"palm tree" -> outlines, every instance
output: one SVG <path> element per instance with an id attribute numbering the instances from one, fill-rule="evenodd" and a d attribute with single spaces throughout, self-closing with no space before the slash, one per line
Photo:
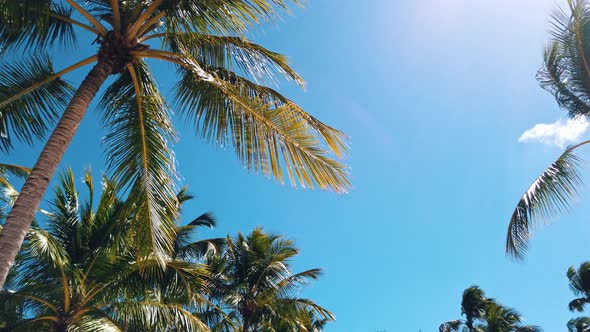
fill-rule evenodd
<path id="1" fill-rule="evenodd" d="M 542 332 L 541 328 L 530 325 L 521 325 L 522 319 L 519 313 L 515 310 L 501 305 L 492 299 L 486 298 L 485 293 L 477 286 L 472 286 L 464 291 L 461 305 L 462 313 L 466 318 L 463 320 L 455 320 L 444 323 L 438 328 L 440 332 L 464 331 L 475 332 Z"/>
<path id="2" fill-rule="evenodd" d="M 590 332 L 590 318 L 588 317 L 578 317 L 567 322 L 568 332 Z"/>
<path id="3" fill-rule="evenodd" d="M 542 332 L 542 329 L 536 326 L 528 325 L 521 325 L 522 321 L 522 317 L 516 310 L 502 306 L 494 301 L 488 301 L 486 308 L 485 324 L 479 327 L 486 332 Z"/>
<path id="4" fill-rule="evenodd" d="M 590 52 L 590 8 L 587 0 L 570 0 L 568 11 L 563 10 L 554 13 L 554 37 L 545 51 L 544 66 L 539 72 L 538 76 L 541 86 L 554 95 L 559 106 L 566 110 L 571 118 L 590 116 Z M 520 199 L 511 217 L 507 234 L 506 253 L 517 259 L 522 259 L 529 245 L 532 230 L 544 219 L 548 219 L 567 209 L 572 199 L 576 196 L 577 188 L 581 183 L 578 168 L 580 161 L 576 151 L 590 142 L 586 141 L 569 147 L 535 180 Z"/>
<path id="5" fill-rule="evenodd" d="M 14 140 L 29 142 L 44 136 L 59 115 L 61 108 L 65 109 L 47 142 L 8 217 L 0 238 L 0 287 L 4 281 L 53 174 L 76 131 L 90 103 L 109 76 L 115 76 L 98 104 L 105 125 L 110 131 L 104 141 L 108 158 L 107 163 L 113 178 L 140 204 L 145 205 L 143 223 L 137 227 L 143 239 L 141 256 L 145 257 L 154 251 L 161 259 L 172 250 L 175 191 L 173 179 L 176 173 L 169 143 L 177 138 L 170 118 L 171 107 L 160 93 L 147 61 L 163 60 L 176 66 L 179 80 L 174 86 L 175 105 L 201 136 L 210 142 L 233 146 L 241 162 L 251 171 L 259 171 L 280 181 L 287 177 L 293 185 L 343 191 L 350 185 L 346 167 L 332 158 L 330 152 L 339 157 L 346 151 L 343 133 L 324 124 L 273 89 L 257 83 L 272 83 L 279 75 L 303 85 L 302 80 L 289 65 L 286 58 L 246 39 L 243 35 L 253 24 L 276 17 L 287 5 L 286 0 L 197 1 L 193 0 L 103 0 L 80 1 L 26 0 L 0 0 L 0 46 L 4 63 L 0 75 L 0 150 L 10 151 Z M 83 29 L 95 36 L 86 41 L 97 45 L 96 52 L 74 64 L 56 72 L 47 51 L 51 46 L 72 47 L 76 39 L 76 29 Z M 61 78 L 66 74 L 91 63 L 96 63 L 76 91 Z M 17 51 L 21 60 L 10 62 L 5 60 Z M 161 49 L 154 49 L 152 45 L 161 45 Z"/>
<path id="6" fill-rule="evenodd" d="M 586 304 L 590 303 L 590 262 L 583 262 L 577 270 L 573 267 L 570 267 L 567 272 L 567 276 L 569 281 L 570 288 L 574 294 L 581 297 L 575 299 L 570 302 L 568 306 L 570 311 L 574 311 L 583 312 Z"/>
<path id="7" fill-rule="evenodd" d="M 208 327 L 191 312 L 201 305 L 206 287 L 207 271 L 200 265 L 195 263 L 207 249 L 215 248 L 217 241 L 189 241 L 197 226 L 214 226 L 214 221 L 209 214 L 205 214 L 177 230 L 174 253 L 166 260 L 165 269 L 161 269 L 157 260 L 147 257 L 142 265 L 136 260 L 134 239 L 138 236 L 132 224 L 143 214 L 137 212 L 137 207 L 117 198 L 117 183 L 103 178 L 103 191 L 95 208 L 93 207 L 94 187 L 91 175 L 87 173 L 84 178 L 88 191 L 88 201 L 80 202 L 74 182 L 74 174 L 69 170 L 61 178 L 61 183 L 55 194 L 50 213 L 46 211 L 48 230 L 36 225 L 30 228 L 23 246 L 0 297 L 0 329 L 17 327 L 21 330 L 76 331 L 159 331 L 175 329 L 185 331 L 208 331 Z M 178 199 L 182 203 L 190 197 L 182 190 Z"/>
<path id="8" fill-rule="evenodd" d="M 224 253 L 209 257 L 208 265 L 216 281 L 211 302 L 225 311 L 225 325 L 231 321 L 243 332 L 266 331 L 309 331 L 320 330 L 326 321 L 335 321 L 334 315 L 311 300 L 297 297 L 297 291 L 305 284 L 318 278 L 320 274 L 320 269 L 312 269 L 294 274 L 290 270 L 290 261 L 299 251 L 293 246 L 293 242 L 276 235 L 264 233 L 262 229 L 258 228 L 246 237 L 240 233 L 234 238 L 227 237 Z M 220 331 L 230 331 L 221 327 Z"/>
<path id="9" fill-rule="evenodd" d="M 480 331 L 478 327 L 474 325 L 478 321 L 483 319 L 485 315 L 487 302 L 489 301 L 485 296 L 485 292 L 477 286 L 471 286 L 464 291 L 463 293 L 461 305 L 461 312 L 465 319 L 463 320 L 455 320 L 446 322 L 440 325 L 439 330 L 441 332 L 459 331 L 459 330 L 463 325 L 470 332 Z"/>

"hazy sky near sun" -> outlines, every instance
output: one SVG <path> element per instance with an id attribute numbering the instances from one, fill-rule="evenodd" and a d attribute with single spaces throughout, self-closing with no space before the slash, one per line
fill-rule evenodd
<path id="1" fill-rule="evenodd" d="M 566 269 L 590 258 L 588 249 L 590 197 L 585 190 L 571 212 L 536 232 L 527 261 L 518 265 L 503 256 L 505 230 L 515 204 L 528 185 L 561 151 L 557 145 L 570 144 L 570 140 L 556 141 L 566 124 L 566 112 L 560 111 L 551 96 L 537 85 L 535 77 L 549 33 L 549 17 L 556 3 L 565 6 L 566 0 L 439 0 L 405 1 L 377 0 L 359 1 L 309 0 L 304 9 L 294 8 L 292 15 L 252 33 L 251 38 L 269 48 L 288 55 L 308 83 L 305 92 L 284 82 L 280 89 L 314 115 L 350 135 L 350 154 L 345 160 L 351 167 L 353 187 L 346 195 L 292 188 L 244 171 L 231 150 L 210 146 L 196 138 L 190 127 L 177 120 L 181 139 L 174 149 L 183 181 L 197 197 L 185 211 L 185 220 L 210 210 L 219 218 L 219 228 L 201 234 L 208 237 L 250 230 L 257 225 L 293 238 L 302 251 L 295 268 L 324 267 L 325 275 L 304 293 L 334 312 L 339 320 L 327 327 L 327 332 L 437 331 L 440 322 L 460 318 L 461 291 L 473 284 L 479 284 L 490 296 L 521 311 L 528 323 L 542 326 L 547 331 L 563 331 L 571 315 L 566 306 L 573 297 L 567 286 Z M 106 131 L 99 127 L 96 112 L 90 111 L 63 162 L 81 174 L 82 168 L 91 164 L 96 176 L 105 170 L 100 139 Z M 93 47 L 81 39 L 79 51 L 57 54 L 57 69 L 93 51 Z M 160 63 L 152 63 L 164 92 L 172 86 L 174 71 Z M 39 150 L 21 147 L 7 159 L 31 166 Z M 554 125 L 549 131 L 535 132 L 532 139 L 518 141 L 522 134 L 539 124 Z M 76 86 L 89 67 L 69 77 Z M 575 138 L 586 137 L 584 129 Z"/>

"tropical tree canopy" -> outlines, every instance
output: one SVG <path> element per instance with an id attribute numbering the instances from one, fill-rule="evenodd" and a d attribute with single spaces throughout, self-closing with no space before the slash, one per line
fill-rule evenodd
<path id="1" fill-rule="evenodd" d="M 477 286 L 472 286 L 465 290 L 463 294 L 461 306 L 461 311 L 465 319 L 454 320 L 446 322 L 440 325 L 439 332 L 451 332 L 455 331 L 474 332 L 542 332 L 542 329 L 536 326 L 528 325 L 522 325 L 522 316 L 515 310 L 499 304 L 495 299 L 486 298 L 485 293 Z"/>
<path id="2" fill-rule="evenodd" d="M 328 188 L 342 193 L 349 187 L 347 167 L 335 160 L 347 151 L 344 134 L 314 117 L 271 87 L 280 77 L 303 85 L 303 80 L 290 66 L 285 56 L 271 51 L 247 39 L 244 34 L 255 24 L 273 19 L 287 10 L 289 2 L 281 0 L 196 1 L 192 0 L 94 0 L 90 1 L 0 0 L 0 136 L 0 151 L 9 152 L 17 141 L 31 143 L 42 137 L 57 124 L 10 214 L 0 238 L 0 286 L 10 267 L 52 177 L 88 107 L 109 76 L 113 76 L 100 97 L 97 109 L 108 132 L 104 140 L 109 176 L 140 205 L 146 205 L 136 229 L 142 239 L 140 255 L 147 256 L 154 252 L 162 259 L 171 252 L 174 235 L 176 171 L 172 147 L 178 136 L 170 118 L 173 110 L 193 126 L 198 136 L 209 142 L 234 148 L 239 159 L 248 170 L 272 177 L 282 183 L 287 177 L 294 186 Z M 65 68 L 54 69 L 50 50 L 57 48 L 70 51 L 80 44 L 96 44 L 96 49 Z M 176 73 L 171 99 L 161 94 L 151 65 L 152 61 L 164 61 L 174 66 Z M 64 80 L 63 76 L 88 64 L 96 64 L 76 90 Z"/>
<path id="3" fill-rule="evenodd" d="M 292 274 L 289 261 L 299 253 L 292 241 L 277 235 L 265 233 L 260 227 L 245 236 L 239 233 L 235 238 L 228 237 L 223 252 L 208 258 L 208 265 L 214 278 L 211 302 L 219 308 L 224 308 L 225 320 L 217 324 L 219 331 L 231 331 L 227 326 L 238 326 L 240 331 L 245 332 L 263 331 L 268 332 L 280 332 L 321 331 L 326 322 L 335 320 L 334 315 L 326 309 L 318 305 L 309 299 L 299 297 L 298 293 L 302 286 L 320 277 L 321 269 L 312 269 Z"/>
<path id="4" fill-rule="evenodd" d="M 588 317 L 577 317 L 579 318 L 572 319 L 567 323 L 568 331 L 569 332 L 589 332 L 590 330 L 590 318 Z"/>
<path id="5" fill-rule="evenodd" d="M 583 262 L 578 268 L 570 267 L 567 272 L 567 277 L 569 282 L 569 286 L 572 291 L 578 298 L 571 301 L 568 305 L 569 311 L 583 312 L 587 304 L 590 303 L 590 262 Z M 568 330 L 570 332 L 586 332 L 590 331 L 590 317 L 579 317 L 570 320 L 567 324 Z"/>
<path id="6" fill-rule="evenodd" d="M 538 72 L 538 79 L 542 87 L 553 94 L 559 106 L 566 111 L 571 118 L 590 116 L 590 8 L 587 0 L 569 0 L 567 9 L 557 11 L 553 16 L 553 36 L 545 52 L 544 67 Z M 522 259 L 529 246 L 531 233 L 541 221 L 548 220 L 567 209 L 582 183 L 579 174 L 580 160 L 575 151 L 590 142 L 586 141 L 569 147 L 531 184 L 519 201 L 511 217 L 507 234 L 506 253 L 517 259 Z"/>
<path id="7" fill-rule="evenodd" d="M 309 299 L 298 297 L 301 287 L 319 276 L 321 270 L 313 269 L 294 274 L 290 269 L 290 260 L 299 253 L 291 241 L 256 229 L 246 237 L 240 234 L 235 237 L 195 240 L 196 231 L 201 227 L 214 227 L 216 222 L 212 214 L 206 213 L 183 225 L 176 224 L 173 249 L 163 265 L 154 256 L 138 261 L 136 251 L 138 234 L 134 225 L 142 215 L 138 210 L 145 207 L 119 198 L 117 182 L 103 176 L 100 196 L 96 197 L 96 189 L 90 172 L 86 172 L 83 179 L 85 190 L 82 194 L 77 189 L 73 172 L 69 170 L 63 173 L 47 210 L 42 210 L 44 219 L 29 230 L 23 247 L 0 295 L 0 331 L 28 331 L 32 330 L 67 331 L 216 331 L 321 332 L 326 323 L 335 320 L 334 315 Z M 184 187 L 176 196 L 180 212 L 184 203 L 193 198 Z M 12 199 L 5 199 L 6 204 L 12 204 Z"/>
<path id="8" fill-rule="evenodd" d="M 574 267 L 570 267 L 567 272 L 567 277 L 569 281 L 569 286 L 572 291 L 575 295 L 579 297 L 571 301 L 568 306 L 570 311 L 574 311 L 583 312 L 585 308 L 586 304 L 590 303 L 590 262 L 583 262 L 576 270 Z"/>
<path id="9" fill-rule="evenodd" d="M 190 239 L 197 226 L 214 226 L 214 221 L 208 213 L 178 229 L 174 254 L 167 259 L 164 270 L 154 258 L 146 258 L 142 263 L 136 260 L 134 239 L 137 235 L 133 225 L 141 215 L 135 206 L 121 200 L 117 195 L 117 183 L 103 177 L 101 194 L 94 205 L 95 187 L 90 173 L 85 173 L 84 182 L 87 189 L 87 201 L 80 200 L 72 171 L 67 171 L 62 175 L 49 211 L 43 211 L 45 228 L 35 224 L 29 231 L 25 242 L 0 296 L 0 331 L 118 331 L 166 331 L 172 327 L 184 331 L 207 331 L 208 327 L 193 313 L 202 303 L 207 290 L 207 269 L 197 262 L 207 250 L 218 245 L 218 240 L 196 241 Z M 179 195 L 179 201 L 185 201 L 190 198 L 183 190 Z"/>

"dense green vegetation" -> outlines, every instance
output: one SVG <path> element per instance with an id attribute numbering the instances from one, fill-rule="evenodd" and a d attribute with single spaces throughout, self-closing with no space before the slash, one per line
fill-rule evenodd
<path id="1" fill-rule="evenodd" d="M 292 274 L 289 263 L 299 253 L 291 240 L 256 229 L 249 235 L 196 241 L 198 227 L 212 227 L 216 222 L 211 214 L 203 214 L 185 225 L 175 225 L 174 248 L 161 267 L 161 261 L 152 256 L 137 261 L 138 235 L 135 224 L 142 218 L 141 207 L 124 200 L 117 195 L 118 183 L 104 177 L 100 184 L 102 191 L 98 197 L 91 174 L 86 173 L 84 177 L 86 192 L 80 193 L 76 187 L 73 171 L 67 171 L 61 177 L 48 211 L 42 211 L 44 217 L 29 230 L 23 247 L 0 295 L 0 331 L 20 330 L 25 331 L 176 331 L 320 331 L 324 324 L 335 319 L 332 313 L 308 299 L 298 297 L 300 289 L 310 281 L 318 278 L 321 272 L 318 268 Z M 176 197 L 181 205 L 192 197 L 182 189 Z M 5 192 L 15 192 L 8 183 Z"/>
<path id="2" fill-rule="evenodd" d="M 210 142 L 233 147 L 244 167 L 282 181 L 286 178 L 294 185 L 344 191 L 350 186 L 346 167 L 333 158 L 347 151 L 343 133 L 321 122 L 275 90 L 256 82 L 269 83 L 281 77 L 303 85 L 303 80 L 290 66 L 286 57 L 246 40 L 245 33 L 255 24 L 276 18 L 291 2 L 280 0 L 195 1 L 191 0 L 99 0 L 87 1 L 19 0 L 0 0 L 0 65 L 3 69 L 0 75 L 0 152 L 12 150 L 14 141 L 35 142 L 56 125 L 8 216 L 0 236 L 0 287 L 4 281 L 51 179 L 91 102 L 100 89 L 104 88 L 97 107 L 108 133 L 104 139 L 109 173 L 138 205 L 145 205 L 137 212 L 144 214 L 135 227 L 143 242 L 137 248 L 139 258 L 154 254 L 163 263 L 172 248 L 176 215 L 175 186 L 176 171 L 170 144 L 178 138 L 171 119 L 171 104 L 192 125 L 200 136 Z M 94 52 L 78 62 L 55 72 L 49 50 L 56 47 L 70 51 L 80 43 L 97 46 Z M 160 92 L 148 61 L 166 61 L 177 69 L 173 91 L 174 99 L 169 101 Z M 62 76 L 87 64 L 95 65 L 76 90 L 65 82 Z"/>
<path id="3" fill-rule="evenodd" d="M 335 319 L 334 313 L 300 294 L 304 286 L 320 277 L 321 269 L 292 271 L 291 262 L 299 253 L 292 240 L 259 229 L 215 239 L 198 239 L 198 228 L 216 226 L 215 217 L 207 212 L 181 225 L 184 203 L 193 198 L 176 184 L 177 173 L 170 143 L 178 139 L 171 117 L 173 106 L 207 142 L 232 146 L 246 169 L 298 186 L 345 191 L 350 185 L 346 166 L 335 160 L 347 151 L 344 134 L 318 120 L 268 85 L 278 78 L 304 83 L 283 56 L 247 40 L 244 35 L 259 22 L 273 19 L 286 10 L 290 2 L 281 0 L 194 1 L 190 0 L 86 0 L 0 0 L 0 152 L 10 152 L 16 142 L 31 144 L 53 131 L 33 169 L 4 163 L 0 168 L 0 331 L 115 331 L 318 332 Z M 568 0 L 568 7 L 554 14 L 552 36 L 538 78 L 542 87 L 554 95 L 558 105 L 572 118 L 590 116 L 590 1 Z M 505 252 L 517 259 L 524 259 L 533 230 L 542 222 L 567 209 L 582 182 L 579 172 L 581 160 L 576 154 L 589 140 L 570 146 L 538 177 L 519 200 L 509 222 Z M 62 174 L 46 210 L 38 209 L 50 182 L 89 105 L 102 88 L 96 107 L 108 132 L 105 139 L 107 173 L 96 186 L 90 173 L 85 173 L 81 192 L 70 169 Z M 519 312 L 487 296 L 477 285 L 463 291 L 460 318 L 442 323 L 438 332 L 541 332 L 543 328 L 527 324 Z M 574 297 L 568 304 L 569 310 L 582 315 L 590 302 L 590 262 L 584 262 L 577 268 L 571 267 L 566 273 Z M 53 70 L 51 47 L 72 50 L 80 38 L 79 28 L 91 33 L 87 43 L 97 45 L 94 53 L 59 71 Z M 175 66 L 177 79 L 170 103 L 160 92 L 149 61 L 164 60 Z M 90 64 L 95 65 L 76 90 L 62 76 Z M 563 323 L 570 332 L 590 332 L 590 317 L 580 316 Z M 10 182 L 17 177 L 25 181 L 20 195 Z"/>

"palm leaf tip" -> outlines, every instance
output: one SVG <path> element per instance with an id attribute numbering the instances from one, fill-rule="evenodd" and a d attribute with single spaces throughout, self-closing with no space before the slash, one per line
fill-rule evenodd
<path id="1" fill-rule="evenodd" d="M 506 251 L 508 255 L 518 260 L 522 260 L 528 248 L 532 230 L 536 227 L 539 220 L 546 220 L 568 209 L 571 201 L 577 196 L 577 189 L 582 183 L 578 170 L 582 160 L 572 151 L 586 142 L 570 147 L 535 180 L 520 199 L 512 215 L 507 232 Z"/>

